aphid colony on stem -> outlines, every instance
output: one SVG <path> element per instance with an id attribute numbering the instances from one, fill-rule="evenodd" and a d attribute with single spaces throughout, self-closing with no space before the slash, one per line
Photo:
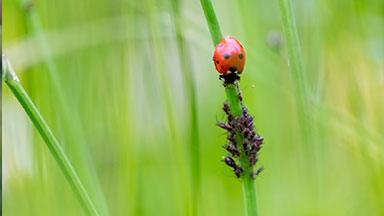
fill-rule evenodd
<path id="1" fill-rule="evenodd" d="M 235 117 L 231 112 L 229 105 L 225 102 L 223 109 L 227 117 L 226 122 L 219 122 L 218 126 L 227 131 L 227 143 L 224 147 L 229 155 L 223 159 L 226 164 L 231 167 L 238 178 L 244 173 L 244 169 L 250 169 L 249 173 L 251 178 L 255 178 L 262 170 L 262 167 L 253 172 L 253 168 L 258 160 L 258 153 L 263 142 L 263 138 L 255 133 L 253 121 L 253 117 L 249 115 L 247 109 L 242 102 L 243 99 L 240 91 L 238 91 L 237 100 L 241 105 L 242 113 Z M 238 40 L 231 36 L 227 36 L 217 45 L 214 52 L 213 59 L 216 69 L 220 73 L 220 77 L 224 82 L 224 86 L 235 84 L 237 88 L 239 86 L 235 82 L 239 80 L 245 64 L 245 50 Z"/>
<path id="2" fill-rule="evenodd" d="M 227 144 L 223 146 L 230 155 L 224 158 L 224 162 L 233 169 L 236 176 L 240 177 L 243 171 L 243 169 L 240 165 L 236 163 L 235 159 L 237 159 L 243 154 L 247 158 L 248 166 L 251 167 L 255 166 L 255 165 L 258 160 L 258 153 L 261 148 L 263 141 L 263 137 L 259 136 L 254 132 L 253 117 L 249 115 L 247 109 L 243 107 L 242 115 L 235 117 L 230 113 L 229 107 L 227 103 L 224 103 L 223 110 L 227 117 L 226 123 L 220 121 L 218 124 L 219 127 L 227 131 Z M 255 172 L 251 173 L 253 178 L 261 172 L 263 168 L 258 168 Z M 238 143 L 236 139 L 236 135 L 240 135 L 242 138 L 242 143 Z"/>

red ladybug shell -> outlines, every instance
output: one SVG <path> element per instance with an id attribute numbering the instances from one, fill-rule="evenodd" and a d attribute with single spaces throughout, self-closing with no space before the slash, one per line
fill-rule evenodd
<path id="1" fill-rule="evenodd" d="M 228 37 L 223 38 L 220 42 L 216 47 L 214 52 L 213 59 L 216 69 L 220 74 L 225 75 L 229 72 L 227 71 L 236 72 L 240 75 L 244 69 L 245 59 L 245 51 L 242 45 L 238 40 L 231 36 L 226 36 Z"/>

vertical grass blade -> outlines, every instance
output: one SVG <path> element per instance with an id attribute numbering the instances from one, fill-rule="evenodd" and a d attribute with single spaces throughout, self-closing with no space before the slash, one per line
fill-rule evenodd
<path id="1" fill-rule="evenodd" d="M 176 117 L 173 94 L 171 88 L 171 81 L 169 78 L 167 61 L 166 60 L 166 49 L 164 41 L 160 36 L 164 30 L 158 23 L 157 6 L 152 1 L 147 0 L 145 6 L 145 17 L 147 25 L 147 30 L 150 37 L 148 41 L 150 53 L 148 53 L 153 63 L 149 67 L 150 69 L 145 72 L 149 79 L 154 79 L 156 84 L 160 88 L 158 89 L 161 100 L 158 101 L 164 109 L 168 127 L 168 131 L 169 133 L 167 139 L 169 139 L 168 144 L 169 162 L 171 163 L 170 170 L 170 179 L 174 186 L 172 189 L 173 194 L 172 199 L 180 200 L 181 205 L 177 205 L 174 209 L 177 213 L 175 214 L 183 214 L 182 210 L 187 210 L 188 198 L 182 195 L 184 189 L 181 184 L 177 184 L 185 177 L 188 170 L 185 169 L 185 156 L 179 153 L 183 151 L 183 146 L 180 145 L 181 143 L 178 127 L 175 117 Z"/>
<path id="2" fill-rule="evenodd" d="M 285 39 L 288 57 L 288 64 L 290 72 L 291 80 L 294 92 L 296 107 L 298 115 L 299 127 L 301 138 L 301 145 L 303 153 L 302 155 L 308 162 L 303 165 L 306 175 L 307 184 L 305 185 L 307 193 L 307 200 L 311 200 L 309 202 L 316 206 L 320 203 L 317 199 L 319 193 L 318 186 L 320 177 L 318 171 L 320 168 L 318 152 L 316 150 L 315 140 L 313 139 L 313 135 L 315 126 L 313 120 L 314 113 L 311 109 L 309 101 L 310 95 L 308 80 L 304 69 L 298 32 L 291 0 L 279 0 L 279 6 L 281 15 L 283 31 Z"/>
<path id="3" fill-rule="evenodd" d="M 198 215 L 199 203 L 199 199 L 201 183 L 200 164 L 200 146 L 199 142 L 198 119 L 197 103 L 196 94 L 196 86 L 193 74 L 193 70 L 192 65 L 188 51 L 187 45 L 183 35 L 182 26 L 180 23 L 181 19 L 180 12 L 180 0 L 171 0 L 172 8 L 172 13 L 176 36 L 176 41 L 178 49 L 179 58 L 181 65 L 182 75 L 188 100 L 189 111 L 190 115 L 189 118 L 191 125 L 190 124 L 189 145 L 189 155 L 191 167 L 192 187 L 192 215 Z"/>
<path id="4" fill-rule="evenodd" d="M 221 29 L 212 4 L 211 0 L 200 0 L 201 5 L 203 9 L 206 20 L 208 24 L 208 26 L 211 36 L 213 44 L 214 45 L 218 44 L 223 37 Z"/>
<path id="5" fill-rule="evenodd" d="M 254 181 L 251 177 L 252 167 L 249 167 L 247 157 L 246 159 L 243 154 L 240 159 L 241 166 L 244 168 L 244 173 L 241 178 L 243 183 L 243 188 L 244 198 L 246 210 L 246 215 L 251 216 L 257 216 L 257 212 L 256 193 Z M 200 0 L 201 5 L 203 9 L 207 22 L 211 35 L 212 40 L 214 46 L 219 43 L 223 36 L 216 16 L 214 10 L 211 0 Z M 238 95 L 241 94 L 238 81 L 233 84 L 225 85 L 225 89 L 228 103 L 230 110 L 231 114 L 236 117 L 242 115 L 242 104 Z M 237 134 L 236 139 L 238 143 L 243 143 L 244 138 L 241 134 Z"/>
<path id="6" fill-rule="evenodd" d="M 58 105 L 57 107 L 60 111 L 63 117 L 62 119 L 63 125 L 68 132 L 70 141 L 74 143 L 86 143 L 86 140 L 83 134 L 83 125 L 77 112 L 72 112 L 70 108 L 71 106 L 67 98 L 69 98 L 61 81 L 58 68 L 53 58 L 53 56 L 39 16 L 36 11 L 35 7 L 35 2 L 28 0 L 19 0 L 20 7 L 24 9 L 26 16 L 27 26 L 29 26 L 31 35 L 35 37 L 38 45 L 42 52 L 44 63 L 47 69 L 50 81 L 55 88 L 52 88 L 53 93 L 57 95 L 56 100 Z M 79 145 L 75 144 L 70 146 L 74 149 L 73 154 L 74 154 L 73 159 L 79 161 L 78 166 L 78 172 L 83 173 L 82 177 L 85 185 L 89 186 L 89 192 L 94 194 L 95 201 L 100 212 L 104 215 L 109 215 L 109 209 L 94 167 L 91 161 L 87 150 L 84 145 Z"/>
<path id="7" fill-rule="evenodd" d="M 307 81 L 305 76 L 301 54 L 301 50 L 299 40 L 298 33 L 292 7 L 290 0 L 279 0 L 280 11 L 282 20 L 283 31 L 285 36 L 288 56 L 289 65 L 291 72 L 292 79 L 296 97 L 298 97 L 297 102 L 298 108 L 303 114 L 307 114 L 307 102 L 308 92 Z M 307 115 L 303 116 L 307 118 Z"/>
<path id="8" fill-rule="evenodd" d="M 316 154 L 313 153 L 313 146 L 309 145 L 311 142 L 313 129 L 313 113 L 310 113 L 310 109 L 309 98 L 310 95 L 308 81 L 304 69 L 303 62 L 301 54 L 301 49 L 299 39 L 298 32 L 291 2 L 291 0 L 279 0 L 280 12 L 281 13 L 282 25 L 286 43 L 288 58 L 288 64 L 290 71 L 291 76 L 291 80 L 294 91 L 296 106 L 299 116 L 300 127 L 304 148 L 306 151 L 306 155 L 313 159 L 311 167 L 316 165 Z M 313 168 L 308 167 L 309 171 Z"/>
<path id="9" fill-rule="evenodd" d="M 5 82 L 11 90 L 31 120 L 48 147 L 54 159 L 55 159 L 67 180 L 80 202 L 85 211 L 90 215 L 99 215 L 93 203 L 74 168 L 54 135 L 38 110 L 22 86 L 15 72 L 12 68 L 7 58 L 4 55 L 2 58 L 2 75 Z"/>

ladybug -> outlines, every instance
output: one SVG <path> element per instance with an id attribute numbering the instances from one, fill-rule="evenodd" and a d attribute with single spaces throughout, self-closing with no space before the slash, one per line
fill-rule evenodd
<path id="1" fill-rule="evenodd" d="M 214 50 L 213 59 L 216 69 L 220 74 L 222 78 L 226 81 L 235 81 L 232 79 L 239 79 L 239 74 L 241 74 L 244 68 L 245 60 L 246 56 L 245 55 L 245 51 L 242 45 L 238 40 L 231 36 L 227 36 L 221 40 Z M 229 80 L 227 79 L 232 78 Z"/>

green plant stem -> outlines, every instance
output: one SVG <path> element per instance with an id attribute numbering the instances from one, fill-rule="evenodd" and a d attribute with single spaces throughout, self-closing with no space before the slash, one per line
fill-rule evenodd
<path id="1" fill-rule="evenodd" d="M 223 37 L 221 29 L 212 4 L 211 0 L 200 0 L 201 5 L 203 9 L 206 20 L 208 24 L 208 26 L 211 36 L 214 46 L 220 42 L 220 41 Z"/>
<path id="2" fill-rule="evenodd" d="M 254 180 L 250 178 L 243 178 L 243 193 L 244 199 L 246 202 L 246 215 L 251 216 L 256 216 L 258 215 L 257 210 L 256 190 L 255 187 Z"/>
<path id="3" fill-rule="evenodd" d="M 53 157 L 55 159 L 66 178 L 72 189 L 79 199 L 82 206 L 86 212 L 90 215 L 99 215 L 94 205 L 80 179 L 74 168 L 54 135 L 38 110 L 22 86 L 19 80 L 6 57 L 3 56 L 3 60 L 2 62 L 3 66 L 2 71 L 3 79 L 17 99 L 31 120 L 41 136 L 45 142 Z"/>
<path id="4" fill-rule="evenodd" d="M 305 76 L 301 54 L 301 50 L 299 41 L 298 32 L 296 25 L 295 18 L 293 14 L 292 6 L 290 0 L 279 0 L 280 11 L 281 13 L 283 31 L 285 36 L 286 45 L 287 49 L 289 65 L 293 84 L 296 97 L 297 97 L 297 105 L 300 113 L 305 114 L 304 118 L 306 118 L 308 113 L 307 104 L 308 92 L 307 81 Z"/>
<path id="5" fill-rule="evenodd" d="M 241 177 L 243 184 L 243 191 L 246 210 L 246 215 L 251 216 L 257 216 L 257 206 L 256 193 L 254 181 L 252 177 L 253 172 L 253 168 L 249 165 L 248 158 L 245 154 L 244 148 L 241 152 L 239 160 L 240 165 L 243 169 L 243 173 Z M 242 94 L 239 89 L 239 83 L 235 82 L 234 84 L 227 85 L 225 89 L 226 91 L 227 101 L 231 111 L 232 115 L 237 116 L 242 115 L 242 108 L 243 106 L 238 96 Z M 244 138 L 241 132 L 236 132 L 236 143 L 244 143 Z M 242 148 L 242 145 L 239 147 Z"/>
<path id="6" fill-rule="evenodd" d="M 233 84 L 227 85 L 225 88 L 228 104 L 230 108 L 231 112 L 234 116 L 240 116 L 242 113 L 242 105 L 240 100 L 239 99 L 239 93 L 241 92 L 238 92 L 239 86 L 238 87 L 239 83 L 237 82 L 236 82 Z"/>
<path id="7" fill-rule="evenodd" d="M 251 175 L 253 172 L 253 168 L 250 166 L 244 151 L 240 151 L 243 152 L 240 156 L 240 165 L 243 169 L 243 173 L 241 177 L 243 184 L 243 190 L 246 209 L 246 215 L 251 216 L 257 216 L 257 211 L 256 194 L 255 185 Z M 207 22 L 211 35 L 212 40 L 214 46 L 219 43 L 223 36 L 216 16 L 214 10 L 211 0 L 200 0 Z M 239 86 L 239 82 L 235 82 L 234 84 L 226 85 L 225 88 L 227 99 L 231 114 L 235 117 L 242 115 L 242 109 L 243 105 L 239 97 L 241 94 Z M 243 143 L 244 138 L 239 131 L 235 138 L 237 143 Z"/>
<path id="8" fill-rule="evenodd" d="M 53 57 L 48 41 L 49 41 L 45 34 L 40 18 L 35 9 L 36 5 L 36 2 L 32 0 L 19 0 L 20 7 L 24 9 L 26 17 L 27 25 L 30 28 L 31 34 L 36 40 L 37 45 L 41 49 L 43 60 L 47 70 L 47 74 L 53 87 L 52 92 L 57 95 L 56 100 L 57 107 L 62 115 L 62 125 L 68 133 L 69 140 L 75 144 L 71 145 L 73 160 L 78 161 L 77 166 L 79 173 L 82 173 L 83 183 L 89 187 L 89 192 L 94 193 L 95 202 L 98 209 L 103 215 L 109 215 L 109 210 L 94 167 L 89 157 L 89 153 L 85 147 L 87 145 L 80 145 L 76 143 L 86 143 L 83 133 L 83 125 L 77 112 L 71 111 L 69 101 L 67 100 L 68 96 L 66 92 L 59 75 L 59 71 Z"/>
<path id="9" fill-rule="evenodd" d="M 292 7 L 291 0 L 279 0 L 279 6 L 281 15 L 283 31 L 284 33 L 287 50 L 290 75 L 295 97 L 296 108 L 298 115 L 299 126 L 302 144 L 301 148 L 304 153 L 302 154 L 309 162 L 303 165 L 308 175 L 306 177 L 308 189 L 305 190 L 308 192 L 308 200 L 313 199 L 308 202 L 315 204 L 315 205 L 319 203 L 315 198 L 319 195 L 313 196 L 313 194 L 317 194 L 320 192 L 317 187 L 318 183 L 319 175 L 315 170 L 320 170 L 319 158 L 316 150 L 314 150 L 314 146 L 309 144 L 314 143 L 313 136 L 313 128 L 315 128 L 313 121 L 314 114 L 309 102 L 310 94 L 310 90 L 304 69 L 299 38 L 298 32 L 295 19 L 294 12 Z"/>
<path id="10" fill-rule="evenodd" d="M 302 140 L 304 144 L 304 148 L 306 151 L 305 155 L 310 156 L 310 158 L 314 160 L 312 164 L 308 169 L 312 170 L 312 166 L 317 166 L 316 158 L 316 154 L 313 154 L 313 148 L 307 148 L 311 145 L 306 145 L 311 142 L 312 137 L 313 119 L 312 120 L 313 113 L 310 112 L 309 99 L 310 94 L 308 86 L 308 81 L 304 70 L 302 58 L 301 53 L 301 49 L 293 9 L 290 0 L 279 0 L 279 3 L 283 30 L 285 38 L 288 56 L 288 60 L 291 77 L 292 85 L 294 89 L 295 101 L 297 110 L 299 117 L 300 128 L 302 136 Z"/>

